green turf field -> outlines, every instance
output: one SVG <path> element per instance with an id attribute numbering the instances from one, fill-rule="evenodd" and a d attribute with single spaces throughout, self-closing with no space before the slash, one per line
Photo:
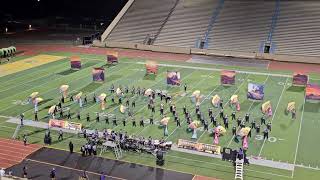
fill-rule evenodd
<path id="1" fill-rule="evenodd" d="M 160 101 L 158 97 L 156 102 L 155 125 L 149 125 L 147 120 L 144 127 L 132 127 L 131 122 L 127 120 L 127 126 L 122 126 L 122 119 L 126 117 L 119 110 L 119 104 L 112 104 L 110 99 L 111 95 L 109 91 L 111 84 L 133 87 L 131 86 L 163 90 L 167 90 L 172 96 L 181 120 L 182 127 L 177 127 L 169 112 L 169 106 L 165 106 L 165 112 L 172 118 L 168 125 L 169 135 L 165 139 L 175 142 L 179 139 L 185 139 L 190 140 L 192 133 L 188 132 L 186 123 L 182 113 L 182 108 L 185 104 L 192 115 L 192 119 L 196 119 L 195 110 L 190 98 L 193 91 L 200 90 L 204 98 L 201 102 L 201 109 L 208 121 L 208 109 L 211 105 L 211 97 L 217 94 L 226 102 L 235 94 L 239 95 L 241 110 L 236 115 L 243 117 L 246 113 L 250 113 L 251 118 L 260 124 L 261 110 L 261 104 L 270 99 L 273 109 L 273 114 L 266 122 L 272 122 L 272 130 L 267 141 L 262 140 L 261 135 L 253 132 L 249 142 L 248 156 L 258 156 L 275 161 L 287 162 L 299 166 L 293 171 L 288 171 L 257 166 L 251 166 L 245 169 L 245 175 L 250 179 L 262 178 L 267 179 L 299 179 L 307 175 L 312 179 L 320 179 L 320 159 L 317 153 L 320 146 L 317 140 L 320 136 L 320 121 L 318 117 L 320 110 L 320 103 L 304 102 L 304 88 L 291 87 L 291 72 L 277 72 L 260 69 L 236 67 L 226 67 L 203 64 L 195 64 L 172 61 L 161 61 L 158 74 L 155 78 L 145 76 L 144 59 L 132 59 L 122 58 L 118 65 L 107 67 L 105 63 L 105 56 L 80 54 L 84 67 L 79 71 L 70 70 L 70 64 L 68 59 L 61 60 L 5 76 L 0 78 L 0 136 L 11 138 L 17 125 L 5 122 L 8 117 L 15 117 L 24 112 L 27 119 L 34 119 L 33 106 L 25 102 L 28 96 L 33 92 L 37 91 L 44 100 L 39 106 L 39 118 L 44 122 L 48 122 L 47 112 L 50 106 L 57 104 L 60 97 L 59 86 L 67 83 L 70 87 L 69 94 L 75 94 L 81 91 L 88 96 L 88 102 L 81 111 L 82 118 L 80 122 L 87 128 L 102 130 L 106 128 L 118 131 L 123 131 L 140 136 L 159 138 L 163 138 L 163 131 L 158 125 L 161 118 L 159 112 Z M 168 158 L 172 156 L 167 164 L 166 168 L 225 179 L 233 179 L 234 173 L 230 163 L 208 158 L 176 152 L 170 152 Z M 129 93 L 124 99 L 135 100 L 136 106 L 133 111 L 137 122 L 143 117 L 148 119 L 152 113 L 147 109 L 147 98 Z M 246 99 L 248 82 L 265 84 L 265 101 L 261 102 L 254 102 Z M 181 96 L 184 87 L 174 87 L 166 85 L 166 70 L 180 71 L 183 83 L 188 84 L 187 96 Z M 215 68 L 223 68 L 241 70 L 243 73 L 237 73 L 235 86 L 220 86 L 220 72 Z M 29 127 L 23 127 L 19 133 L 20 138 L 24 133 L 28 135 L 31 142 L 36 143 L 42 143 L 44 131 L 40 129 Z M 241 143 L 234 143 L 231 128 L 237 123 L 230 118 L 229 129 L 225 135 L 220 138 L 220 146 L 225 147 L 237 148 L 241 147 Z M 92 83 L 91 68 L 105 66 L 106 78 L 105 83 Z M 118 126 L 108 125 L 102 120 L 96 123 L 95 118 L 96 112 L 114 114 L 118 120 Z M 84 139 L 80 139 L 75 135 L 68 134 L 68 139 L 62 142 L 54 141 L 53 147 L 65 149 L 70 139 L 79 147 L 84 143 Z M 125 160 L 136 162 L 149 165 L 153 165 L 148 155 L 139 156 L 134 154 L 125 155 Z M 102 93 L 107 93 L 107 110 L 101 111 L 98 104 L 92 102 L 94 92 L 97 96 Z M 197 141 L 209 144 L 213 144 L 213 138 L 211 133 L 199 128 Z M 297 111 L 297 119 L 293 120 L 285 112 L 287 103 L 295 100 Z M 68 100 L 63 106 L 70 108 L 72 115 L 72 121 L 77 122 L 75 113 L 80 110 L 79 105 Z M 312 74 L 310 82 L 320 84 L 320 75 Z M 226 104 L 224 112 L 230 116 L 233 110 Z M 72 53 L 48 53 L 53 55 L 70 56 Z M 85 118 L 88 112 L 92 118 L 88 123 Z M 215 115 L 220 110 L 213 108 Z M 223 124 L 222 120 L 218 118 L 219 123 Z M 53 133 L 53 139 L 58 134 Z M 262 126 L 262 132 L 266 126 Z M 106 156 L 112 156 L 109 152 Z"/>

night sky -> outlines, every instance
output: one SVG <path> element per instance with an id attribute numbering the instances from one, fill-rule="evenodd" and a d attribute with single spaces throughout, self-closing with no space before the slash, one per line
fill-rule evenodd
<path id="1" fill-rule="evenodd" d="M 11 20 L 32 19 L 39 19 L 49 17 L 61 16 L 76 19 L 80 19 L 86 17 L 97 19 L 112 20 L 118 13 L 128 0 L 39 0 L 5 0 L 1 1 L 0 10 L 0 18 L 3 22 L 4 19 L 8 20 L 8 16 Z"/>

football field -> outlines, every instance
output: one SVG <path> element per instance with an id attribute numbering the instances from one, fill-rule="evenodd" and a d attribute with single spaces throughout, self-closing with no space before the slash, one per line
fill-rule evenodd
<path id="1" fill-rule="evenodd" d="M 236 117 L 244 117 L 246 113 L 250 113 L 250 122 L 245 125 L 250 127 L 253 120 L 259 125 L 262 116 L 261 105 L 267 101 L 271 102 L 273 113 L 266 121 L 272 123 L 272 129 L 269 134 L 269 138 L 264 140 L 262 132 L 267 126 L 261 125 L 261 131 L 258 135 L 253 129 L 249 142 L 248 155 L 253 157 L 291 164 L 296 168 L 291 171 L 279 172 L 273 169 L 269 177 L 273 179 L 288 179 L 297 178 L 294 171 L 310 170 L 315 172 L 314 179 L 320 179 L 320 159 L 317 152 L 320 148 L 318 141 L 320 137 L 320 102 L 309 102 L 305 100 L 305 88 L 292 86 L 292 72 L 269 71 L 265 69 L 221 66 L 173 61 L 159 61 L 159 70 L 156 76 L 146 76 L 145 59 L 138 59 L 120 58 L 119 64 L 112 66 L 106 66 L 105 56 L 82 54 L 78 54 L 82 59 L 82 69 L 78 71 L 70 69 L 70 63 L 69 58 L 55 59 L 49 62 L 26 68 L 17 65 L 9 67 L 21 69 L 0 77 L 0 137 L 11 137 L 15 131 L 16 125 L 5 121 L 24 113 L 26 119 L 34 120 L 33 105 L 27 103 L 28 96 L 34 92 L 39 92 L 39 97 L 44 99 L 39 105 L 39 119 L 43 122 L 49 122 L 48 109 L 53 105 L 58 104 L 60 97 L 59 87 L 64 84 L 69 85 L 69 95 L 75 95 L 81 92 L 87 96 L 88 102 L 82 109 L 78 103 L 70 102 L 68 97 L 63 106 L 71 112 L 72 117 L 71 121 L 81 123 L 85 128 L 98 130 L 109 129 L 125 132 L 132 135 L 164 139 L 177 143 L 178 139 L 191 140 L 192 132 L 187 131 L 187 126 L 182 109 L 185 104 L 193 120 L 196 120 L 195 106 L 192 102 L 190 96 L 194 91 L 199 90 L 203 96 L 200 102 L 200 108 L 206 119 L 210 123 L 207 110 L 212 107 L 219 123 L 223 125 L 223 120 L 218 117 L 219 109 L 212 106 L 211 100 L 213 95 L 218 95 L 223 99 L 224 113 L 229 116 L 229 130 L 220 138 L 219 147 L 241 148 L 242 144 L 235 141 L 231 131 L 233 126 L 237 127 L 236 122 L 231 120 L 231 114 L 234 110 L 227 104 L 232 95 L 238 95 L 241 109 L 236 113 Z M 160 103 L 160 98 L 156 96 L 156 111 L 154 115 L 154 125 L 149 124 L 148 119 L 152 114 L 147 105 L 148 98 L 140 95 L 124 94 L 124 99 L 137 102 L 133 111 L 138 127 L 133 127 L 126 115 L 120 112 L 120 104 L 111 102 L 112 95 L 109 90 L 112 84 L 116 87 L 121 86 L 135 87 L 157 90 L 166 90 L 173 98 L 173 102 L 176 106 L 181 122 L 181 127 L 177 127 L 169 110 L 169 105 L 165 104 L 165 113 L 171 118 L 168 125 L 168 136 L 163 137 L 163 130 L 159 125 L 161 118 L 159 111 Z M 248 83 L 264 84 L 264 101 L 252 101 L 247 99 Z M 44 130 L 31 127 L 24 127 L 17 133 L 20 137 L 26 133 L 32 142 L 42 144 Z M 183 86 L 179 87 L 168 86 L 166 80 L 166 71 L 180 71 L 182 84 L 187 84 L 188 88 L 185 95 Z M 222 69 L 232 69 L 237 71 L 235 86 L 221 86 L 220 81 L 220 73 Z M 196 141 L 208 144 L 213 144 L 212 124 L 209 125 L 209 131 L 204 131 L 203 127 L 198 128 L 198 137 Z M 105 67 L 105 83 L 93 83 L 91 71 L 95 67 Z M 85 141 L 74 135 L 68 134 L 67 139 L 61 143 L 56 142 L 58 148 L 66 148 L 68 140 L 72 140 L 79 148 Z M 95 121 L 97 111 L 101 116 L 109 114 L 117 117 L 118 122 L 117 126 L 105 123 L 104 118 L 100 118 L 100 122 Z M 98 96 L 102 93 L 107 93 L 106 110 L 100 110 L 100 104 L 93 102 L 94 94 Z M 291 119 L 291 114 L 286 114 L 288 102 L 296 102 L 297 119 Z M 320 74 L 310 74 L 309 83 L 320 84 Z M 69 57 L 71 53 L 49 53 L 44 55 L 56 57 Z M 145 119 L 144 127 L 138 126 L 141 118 Z M 76 114 L 79 110 L 81 114 L 81 121 L 77 121 Z M 87 122 L 85 117 L 89 113 L 91 121 Z M 264 172 L 262 168 L 257 167 L 257 171 Z M 127 122 L 125 127 L 122 122 L 124 118 Z M 18 63 L 25 60 L 21 59 L 13 63 Z M 2 66 L 6 66 L 10 64 L 0 65 L 0 71 Z"/>

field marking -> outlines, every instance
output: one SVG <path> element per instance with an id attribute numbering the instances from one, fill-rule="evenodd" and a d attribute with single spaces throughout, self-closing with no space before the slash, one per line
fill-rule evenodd
<path id="1" fill-rule="evenodd" d="M 80 89 L 84 88 L 85 87 L 89 85 L 87 83 L 86 85 L 82 86 L 71 91 L 68 93 L 70 94 L 79 90 Z M 33 108 L 30 109 L 25 111 L 22 113 L 26 113 L 30 111 L 33 111 Z M 119 72 L 115 70 L 110 73 L 111 74 L 113 74 Z M 44 92 L 46 93 L 43 93 L 43 94 L 47 93 L 53 89 L 49 90 Z M 5 110 L 10 108 L 14 106 L 9 106 L 9 107 L 5 109 Z M 82 78 L 79 78 L 74 81 L 77 81 Z M 110 68 L 116 67 L 117 66 L 114 66 Z M 48 102 L 50 102 L 54 100 L 53 98 L 51 101 Z M 39 108 L 43 106 L 41 105 L 40 105 Z M 4 110 L 3 108 L 2 112 Z M 101 87 L 103 87 L 102 85 Z M 91 94 L 90 92 L 89 94 Z M 45 105 L 44 103 L 43 105 Z"/>
<path id="2" fill-rule="evenodd" d="M 272 121 L 274 120 L 276 113 L 278 109 L 278 107 L 281 101 L 282 97 L 287 85 L 287 82 L 289 78 L 287 78 L 285 84 L 284 83 L 283 88 L 280 96 L 275 110 L 272 118 L 270 122 L 271 122 L 271 126 L 272 125 Z M 259 152 L 258 158 L 259 157 L 260 157 L 266 141 L 266 139 L 264 139 L 263 143 Z M 271 132 L 270 133 L 271 135 Z"/>
<path id="3" fill-rule="evenodd" d="M 207 78 L 205 78 L 201 80 L 195 85 L 193 87 L 191 90 L 195 89 L 196 88 L 198 84 L 200 84 L 205 80 L 207 80 Z M 189 97 L 187 96 L 184 96 L 180 97 L 176 102 L 175 100 L 175 104 L 186 97 Z M 147 126 L 141 130 L 137 135 L 140 135 L 145 129 L 145 128 L 149 127 Z M 168 109 L 163 113 L 166 114 L 169 110 Z M 194 72 L 190 73 L 190 75 L 194 73 L 195 72 L 197 71 L 192 71 Z"/>
<path id="4" fill-rule="evenodd" d="M 31 80 L 25 82 L 25 80 L 23 83 L 19 83 L 15 85 L 12 87 L 10 87 L 6 89 L 1 90 L 0 93 L 8 90 L 18 86 L 21 85 L 32 86 L 27 84 L 33 81 L 38 80 L 47 76 L 51 75 L 55 75 L 58 73 L 53 72 L 55 73 L 49 73 L 34 79 L 30 78 Z M 34 74 L 36 77 L 38 72 L 39 73 L 40 71 L 40 73 L 48 71 L 45 69 L 42 70 L 37 72 L 32 72 L 29 74 L 28 75 L 28 76 Z M 10 81 L 5 81 L 5 83 L 7 83 L 13 81 L 12 83 L 14 83 L 14 81 L 22 77 L 18 77 L 16 78 L 8 80 Z M 60 66 L 63 68 L 63 67 L 61 66 L 65 64 L 63 64 L 56 65 L 59 67 Z M 62 69 L 64 70 L 68 70 L 68 69 Z M 56 67 L 55 65 L 54 67 Z"/>
<path id="5" fill-rule="evenodd" d="M 244 83 L 245 85 L 245 81 L 243 81 L 235 91 L 230 95 L 228 96 L 233 96 L 231 95 L 238 93 L 236 92 L 240 90 L 240 89 L 243 85 Z M 203 131 L 203 132 L 197 140 L 196 142 L 200 142 L 199 141 L 203 135 L 204 135 L 206 131 Z M 223 106 L 223 109 L 227 104 L 228 106 L 228 102 L 229 102 L 228 100 Z M 249 74 L 248 73 L 245 79 L 248 79 L 249 78 Z M 212 123 L 211 121 L 208 125 L 209 128 Z M 216 118 L 217 118 L 219 114 L 217 113 L 215 117 Z"/>
<path id="6" fill-rule="evenodd" d="M 34 56 L 17 61 L 0 66 L 0 77 L 1 77 L 19 72 L 46 64 L 64 59 L 67 58 L 63 56 L 45 55 L 37 55 L 35 56 Z"/>
<path id="7" fill-rule="evenodd" d="M 193 69 L 203 70 L 218 71 L 224 70 L 228 70 L 228 68 L 223 69 L 215 68 L 209 68 L 194 66 L 196 67 L 182 65 L 166 64 L 161 64 L 160 62 L 159 66 L 170 67 L 177 67 Z M 267 75 L 277 77 L 288 77 L 286 78 L 292 77 L 292 75 L 288 75 L 273 73 L 265 73 L 261 72 L 247 71 L 235 70 L 236 72 L 246 74 L 258 75 L 262 75 L 267 76 Z M 122 62 L 124 63 L 133 64 L 145 64 L 145 62 Z"/>
<path id="8" fill-rule="evenodd" d="M 233 135 L 229 142 L 227 146 L 228 149 L 229 147 L 230 146 L 232 142 L 235 137 L 234 135 Z M 248 108 L 247 113 L 252 110 L 251 109 L 251 108 L 254 103 L 254 101 L 252 101 L 250 107 Z M 264 82 L 263 83 L 264 86 L 268 80 L 270 76 L 268 75 Z M 236 132 L 241 128 L 239 127 L 237 127 Z M 242 121 L 240 122 L 243 122 L 243 118 Z"/>
<path id="9" fill-rule="evenodd" d="M 56 164 L 46 162 L 30 159 L 26 159 L 24 160 L 34 162 L 36 163 L 43 164 L 51 166 L 60 167 L 58 168 L 66 169 L 74 171 L 83 172 L 83 170 L 78 169 L 65 166 L 63 166 Z M 106 177 L 111 178 L 117 179 L 120 180 L 126 180 L 126 179 L 113 176 L 107 175 L 105 174 Z M 99 176 L 103 175 L 102 174 L 94 172 L 89 171 L 85 171 L 89 174 L 93 174 Z"/>
<path id="10" fill-rule="evenodd" d="M 33 86 L 33 88 L 26 90 L 28 91 L 33 90 L 37 90 L 35 89 L 43 86 L 49 83 L 52 83 L 49 81 L 47 82 L 46 82 L 42 84 L 37 86 Z M 7 100 L 13 97 L 17 97 L 15 96 L 25 93 L 25 91 L 21 91 L 20 93 L 15 94 L 12 96 L 7 97 L 1 100 L 4 101 L 2 100 Z M 79 78 L 77 78 L 71 82 L 77 81 L 81 79 L 89 78 L 86 76 L 82 77 L 82 76 Z M 50 89 L 48 90 L 40 93 L 43 95 L 49 92 L 50 91 L 52 91 L 52 89 Z M 60 80 L 67 77 L 63 76 L 61 77 L 54 80 L 55 81 Z M 0 110 L 2 111 L 6 110 L 14 106 L 8 106 L 7 108 Z M 59 85 L 57 85 L 57 90 L 59 87 Z M 75 91 L 72 91 L 69 93 L 73 92 Z M 61 84 L 63 84 L 62 82 Z"/>
<path id="11" fill-rule="evenodd" d="M 294 166 L 296 166 L 296 163 L 298 151 L 300 139 L 301 131 L 302 127 L 302 123 L 304 119 L 303 120 L 304 112 L 305 104 L 306 100 L 304 96 L 304 103 L 303 103 L 301 116 L 299 129 L 297 142 L 296 147 L 294 161 Z M 295 167 L 292 172 L 291 178 L 292 177 L 293 179 L 294 175 Z"/>

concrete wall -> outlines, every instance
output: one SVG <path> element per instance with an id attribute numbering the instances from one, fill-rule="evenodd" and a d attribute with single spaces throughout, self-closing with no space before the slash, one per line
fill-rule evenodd
<path id="1" fill-rule="evenodd" d="M 147 45 L 134 43 L 114 42 L 107 41 L 107 42 L 94 41 L 94 46 L 102 47 L 121 48 L 133 49 L 160 52 L 174 53 L 185 54 L 196 54 L 207 55 L 224 56 L 244 58 L 252 58 L 264 60 L 270 60 L 288 62 L 298 62 L 303 63 L 320 64 L 320 57 L 302 56 L 285 55 L 277 54 L 254 53 L 238 52 L 234 51 L 214 50 L 203 49 L 191 48 L 171 47 L 167 46 L 163 46 Z"/>
<path id="2" fill-rule="evenodd" d="M 123 16 L 131 6 L 135 0 L 128 0 L 128 2 L 126 4 L 118 14 L 116 17 L 111 23 L 108 27 L 104 32 L 101 37 L 101 40 L 104 41 L 105 41 L 107 37 L 108 37 L 111 32 L 115 27 L 121 19 Z"/>

